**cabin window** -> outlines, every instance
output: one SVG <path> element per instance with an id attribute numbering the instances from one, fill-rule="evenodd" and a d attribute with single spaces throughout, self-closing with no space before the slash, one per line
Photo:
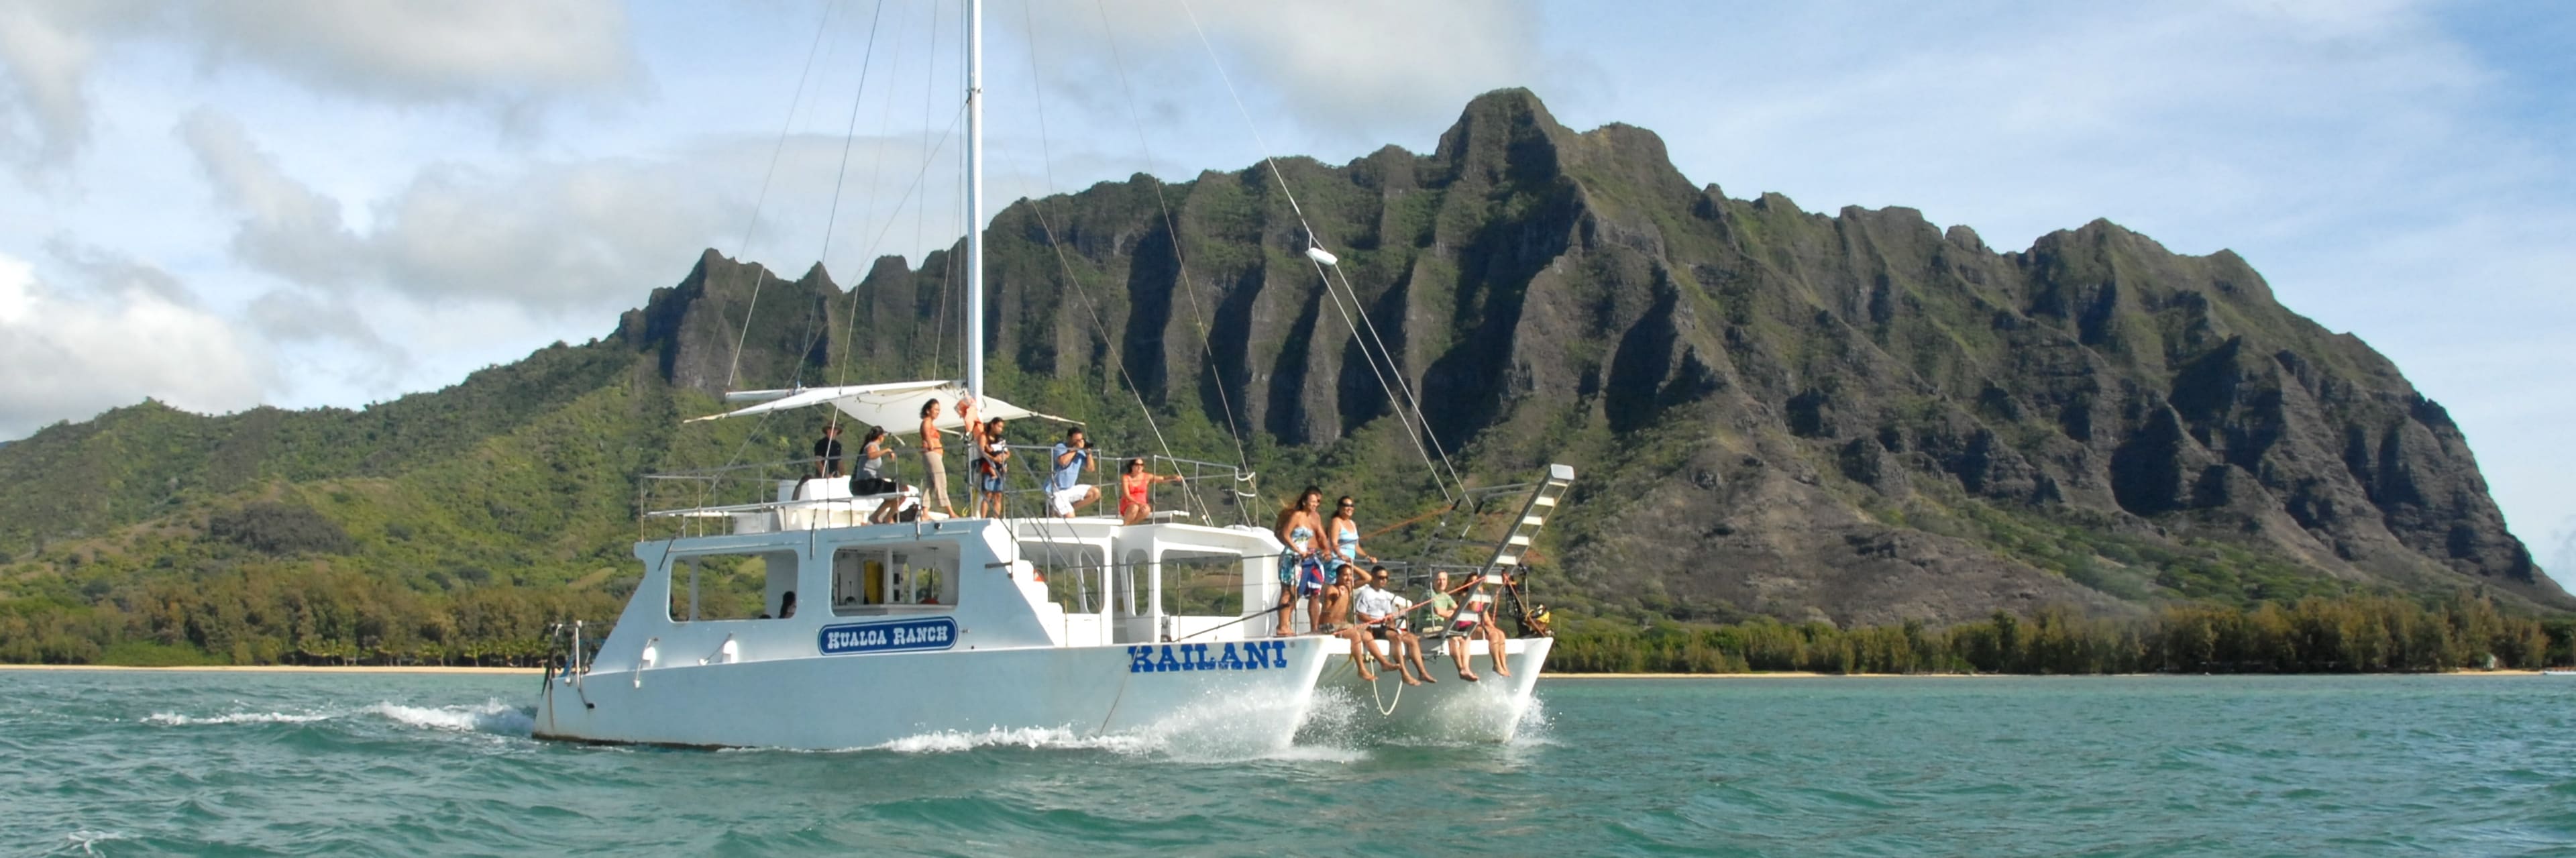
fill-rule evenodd
<path id="1" fill-rule="evenodd" d="M 786 594 L 795 590 L 797 557 L 794 551 L 773 551 L 684 555 L 671 559 L 670 616 L 675 621 L 736 620 L 775 616 Z"/>
<path id="2" fill-rule="evenodd" d="M 1192 616 L 1238 616 L 1244 613 L 1243 586 L 1247 566 L 1241 558 L 1229 556 L 1194 556 L 1170 554 L 1163 558 L 1161 567 L 1164 583 L 1164 612 L 1170 614 Z"/>
<path id="3" fill-rule="evenodd" d="M 1048 600 L 1066 608 L 1069 613 L 1093 613 L 1100 610 L 1106 592 L 1117 583 L 1112 569 L 1107 566 L 1100 551 L 1089 545 L 1065 543 L 1021 542 L 1021 555 L 1031 560 L 1046 583 Z"/>
<path id="4" fill-rule="evenodd" d="M 957 595 L 957 552 L 952 546 L 906 544 L 887 546 L 846 547 L 834 552 L 831 605 L 836 615 L 883 613 L 901 608 L 954 606 Z"/>

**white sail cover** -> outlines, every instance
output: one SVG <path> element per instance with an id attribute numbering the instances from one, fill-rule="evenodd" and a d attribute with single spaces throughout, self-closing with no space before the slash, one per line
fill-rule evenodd
<path id="1" fill-rule="evenodd" d="M 754 401 L 760 403 L 732 411 L 689 419 L 694 422 L 775 412 L 829 404 L 861 426 L 876 426 L 896 435 L 911 434 L 919 428 L 920 410 L 925 401 L 936 398 L 942 405 L 935 424 L 942 430 L 955 431 L 964 425 L 954 406 L 966 393 L 963 382 L 934 380 L 790 390 L 739 391 L 727 394 L 728 401 Z M 1034 412 L 986 395 L 978 402 L 981 417 L 1013 420 L 1032 417 L 1062 423 L 1078 423 L 1059 417 Z"/>

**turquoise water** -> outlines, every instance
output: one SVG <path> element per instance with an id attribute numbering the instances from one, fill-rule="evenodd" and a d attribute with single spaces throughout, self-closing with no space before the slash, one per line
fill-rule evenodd
<path id="1" fill-rule="evenodd" d="M 561 746 L 526 739 L 532 677 L 327 674 L 0 672 L 0 852 L 44 854 L 525 854 L 543 850 L 634 854 L 915 853 L 1455 854 L 2028 855 L 2576 854 L 2576 680 L 2538 677 L 1628 680 L 1543 681 L 1543 710 L 1525 740 L 1506 745 L 1363 746 L 1334 739 L 1335 712 L 1289 748 L 1220 733 L 1081 741 L 1050 733 L 921 736 L 887 748 L 826 753 L 670 751 Z"/>

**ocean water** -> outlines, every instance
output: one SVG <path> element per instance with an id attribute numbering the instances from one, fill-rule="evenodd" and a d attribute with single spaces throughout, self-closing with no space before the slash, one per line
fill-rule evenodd
<path id="1" fill-rule="evenodd" d="M 2540 677 L 1547 680 L 1525 739 L 1509 744 L 1376 745 L 1340 740 L 1336 723 L 1365 704 L 1339 701 L 1291 744 L 1204 724 L 1167 734 L 1078 739 L 1053 731 L 918 736 L 880 748 L 823 753 L 592 748 L 527 739 L 533 676 L 0 671 L 0 854 L 1009 854 L 1178 854 L 2253 855 L 2576 855 L 2576 679 Z"/>

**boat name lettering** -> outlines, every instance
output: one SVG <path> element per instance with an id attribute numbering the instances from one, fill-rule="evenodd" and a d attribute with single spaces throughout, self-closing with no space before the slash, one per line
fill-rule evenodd
<path id="1" fill-rule="evenodd" d="M 1255 670 L 1287 667 L 1286 642 L 1277 640 L 1187 644 L 1139 645 L 1126 647 L 1131 658 L 1130 673 L 1211 670 Z"/>
<path id="2" fill-rule="evenodd" d="M 821 629 L 818 638 L 819 652 L 828 655 L 951 649 L 956 639 L 956 625 L 951 617 L 826 626 Z"/>

